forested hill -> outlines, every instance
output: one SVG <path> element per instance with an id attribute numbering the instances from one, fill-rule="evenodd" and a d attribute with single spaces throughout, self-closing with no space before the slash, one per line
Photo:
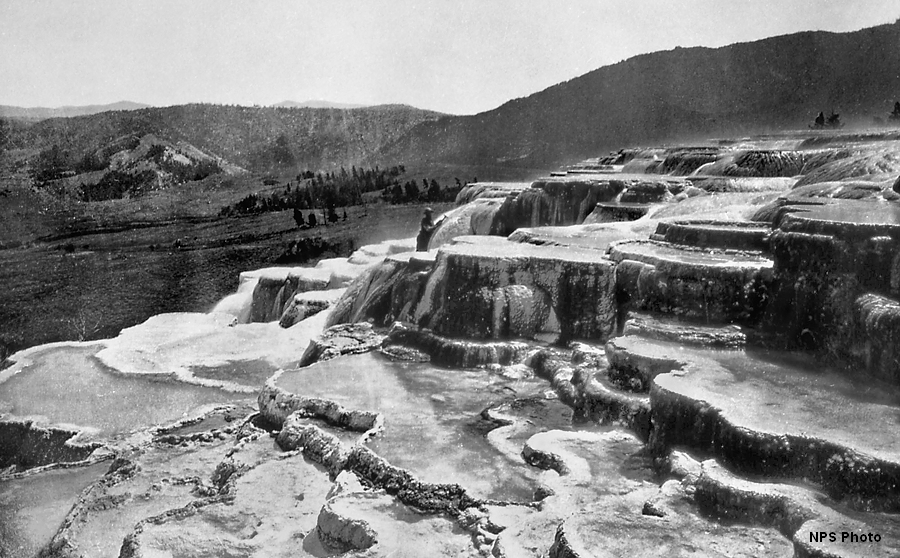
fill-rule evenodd
<path id="1" fill-rule="evenodd" d="M 546 167 L 600 154 L 627 145 L 807 126 L 819 111 L 836 110 L 848 124 L 871 124 L 875 116 L 886 116 L 900 96 L 900 21 L 851 33 L 805 32 L 719 48 L 682 48 L 633 57 L 475 116 L 451 117 L 421 124 L 382 151 L 374 162 L 391 161 Z"/>
<path id="2" fill-rule="evenodd" d="M 326 169 L 352 165 L 370 157 L 386 144 L 395 140 L 418 123 L 439 118 L 442 114 L 403 105 L 388 105 L 351 109 L 252 107 L 200 104 L 111 112 L 68 118 L 56 118 L 33 123 L 6 121 L 0 123 L 0 148 L 33 152 L 45 150 L 56 146 L 70 153 L 73 158 L 101 148 L 125 136 L 141 137 L 149 134 L 173 142 L 185 142 L 237 165 L 253 170 L 268 171 L 278 168 L 292 169 L 301 168 Z"/>

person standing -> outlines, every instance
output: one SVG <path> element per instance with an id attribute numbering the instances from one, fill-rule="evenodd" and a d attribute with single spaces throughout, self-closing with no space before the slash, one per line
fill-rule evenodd
<path id="1" fill-rule="evenodd" d="M 436 223 L 433 220 L 433 211 L 431 207 L 424 209 L 424 215 L 421 222 L 420 230 L 417 237 L 417 251 L 427 251 L 429 242 L 432 235 L 436 228 L 443 222 L 443 218 Z"/>

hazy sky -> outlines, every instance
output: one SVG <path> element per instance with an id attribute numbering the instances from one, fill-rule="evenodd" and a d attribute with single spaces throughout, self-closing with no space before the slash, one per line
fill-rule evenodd
<path id="1" fill-rule="evenodd" d="M 899 0 L 603 0 L 515 1 L 473 0 L 322 0 L 198 1 L 178 0 L 0 0 L 0 104 L 27 106 L 85 105 L 130 100 L 161 106 L 191 102 L 258 104 L 316 99 L 359 104 L 401 103 L 458 114 L 479 112 L 637 54 L 683 46 L 719 46 L 805 30 L 847 31 L 894 21 L 900 16 Z"/>

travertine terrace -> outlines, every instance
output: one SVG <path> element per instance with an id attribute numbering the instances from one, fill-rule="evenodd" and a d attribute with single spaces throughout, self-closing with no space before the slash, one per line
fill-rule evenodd
<path id="1" fill-rule="evenodd" d="M 243 274 L 241 290 L 207 315 L 161 315 L 108 341 L 35 348 L 13 356 L 16 365 L 0 374 L 0 395 L 16 404 L 0 408 L 0 500 L 3 504 L 0 550 L 14 555 L 77 556 L 549 556 L 554 558 L 600 556 L 897 556 L 900 552 L 900 351 L 900 147 L 892 135 L 810 132 L 684 147 L 629 149 L 593 159 L 533 182 L 469 184 L 424 253 L 413 252 L 409 240 L 365 247 L 346 260 L 327 260 L 315 268 L 272 268 Z M 61 355 L 76 356 L 77 367 L 49 409 L 38 408 L 42 384 L 59 380 Z M 39 528 L 35 510 L 46 510 L 53 529 Z"/>

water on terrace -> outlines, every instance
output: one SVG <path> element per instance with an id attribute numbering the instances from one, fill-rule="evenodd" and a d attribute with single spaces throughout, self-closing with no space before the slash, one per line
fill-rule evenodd
<path id="1" fill-rule="evenodd" d="M 167 376 L 141 376 L 121 374 L 103 365 L 95 356 L 101 347 L 94 345 L 82 347 L 53 347 L 31 356 L 32 363 L 0 385 L 0 412 L 20 418 L 32 418 L 42 425 L 66 425 L 87 430 L 99 436 L 110 437 L 154 425 L 171 423 L 186 417 L 203 406 L 226 403 L 248 398 L 247 394 L 230 392 L 220 389 L 191 385 L 176 381 Z"/>
<path id="2" fill-rule="evenodd" d="M 12 479 L 0 480 L 0 555 L 5 557 L 34 556 L 53 536 L 83 489 L 100 478 L 109 468 L 108 461 L 89 466 L 48 471 L 41 474 Z"/>
<path id="3" fill-rule="evenodd" d="M 513 416 L 525 426 L 514 435 L 521 438 L 519 449 L 530 434 L 549 429 L 571 429 L 571 410 L 554 399 L 546 399 L 547 382 L 527 374 L 510 374 L 484 369 L 444 369 L 429 363 L 410 363 L 393 361 L 377 353 L 367 353 L 318 363 L 309 367 L 287 371 L 277 379 L 277 385 L 292 393 L 335 400 L 350 409 L 376 411 L 384 414 L 385 432 L 369 442 L 369 446 L 392 464 L 409 470 L 420 480 L 437 483 L 459 483 L 477 497 L 519 501 L 532 501 L 538 471 L 526 465 L 519 455 L 510 455 L 491 445 L 484 433 L 495 426 L 480 417 L 484 409 L 507 403 Z M 525 400 L 537 403 L 528 406 Z"/>

